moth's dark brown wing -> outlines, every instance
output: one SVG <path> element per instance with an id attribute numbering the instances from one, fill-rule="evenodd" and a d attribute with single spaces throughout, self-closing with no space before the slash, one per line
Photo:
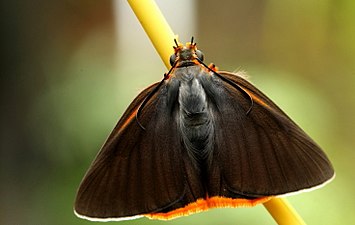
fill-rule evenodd
<path id="1" fill-rule="evenodd" d="M 238 197 L 251 198 L 263 196 L 270 196 L 286 194 L 318 186 L 331 179 L 335 175 L 332 166 L 326 155 L 314 141 L 303 131 L 278 107 L 272 101 L 246 80 L 231 73 L 222 72 L 219 74 L 236 84 L 245 91 L 247 95 L 233 86 L 223 81 L 218 90 L 219 94 L 213 96 L 215 106 L 214 113 L 216 128 L 216 147 L 213 160 L 210 180 L 220 179 L 220 185 L 210 186 L 212 194 L 230 197 Z M 253 105 L 251 111 L 247 113 L 252 104 L 248 94 L 253 100 Z"/>
<path id="2" fill-rule="evenodd" d="M 150 99 L 144 107 L 138 119 L 145 130 L 138 124 L 135 116 L 139 107 L 146 97 L 159 84 L 155 84 L 142 92 L 130 105 L 106 141 L 84 178 L 79 188 L 75 204 L 75 212 L 79 216 L 94 220 L 119 220 L 123 217 L 129 217 L 178 208 L 190 202 L 195 200 L 188 188 L 188 180 L 194 179 L 193 171 L 185 170 L 186 166 L 183 162 L 185 156 L 181 153 L 182 149 L 174 118 L 166 104 L 166 99 L 159 89 Z"/>

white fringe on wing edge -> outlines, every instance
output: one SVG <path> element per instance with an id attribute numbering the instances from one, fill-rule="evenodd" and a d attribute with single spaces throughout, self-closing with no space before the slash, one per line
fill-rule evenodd
<path id="1" fill-rule="evenodd" d="M 335 178 L 336 174 L 334 172 L 334 174 L 329 180 L 325 181 L 325 182 L 313 187 L 305 189 L 300 190 L 293 192 L 287 193 L 280 195 L 274 196 L 280 198 L 291 196 L 294 195 L 301 193 L 313 191 L 313 190 L 321 188 L 329 183 Z"/>
<path id="2" fill-rule="evenodd" d="M 116 217 L 110 218 L 98 218 L 90 217 L 82 215 L 81 215 L 74 210 L 74 213 L 77 217 L 91 221 L 110 222 L 108 221 L 119 221 L 130 220 L 137 219 L 143 217 L 142 215 L 138 215 L 126 217 L 118 217 L 114 218 Z"/>

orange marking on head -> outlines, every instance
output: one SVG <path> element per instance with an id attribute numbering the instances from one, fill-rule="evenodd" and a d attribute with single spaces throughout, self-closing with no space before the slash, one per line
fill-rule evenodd
<path id="1" fill-rule="evenodd" d="M 195 52 L 197 50 L 196 43 L 194 43 L 188 42 L 187 44 L 186 42 L 186 47 L 190 49 L 193 49 Z"/>
<path id="2" fill-rule="evenodd" d="M 191 61 L 193 62 L 197 65 L 201 64 L 200 63 L 196 58 Z"/>
<path id="3" fill-rule="evenodd" d="M 213 197 L 204 199 L 199 199 L 195 202 L 193 202 L 185 206 L 166 213 L 157 213 L 145 214 L 143 215 L 151 219 L 166 220 L 174 219 L 175 218 L 205 211 L 209 209 L 216 208 L 227 208 L 248 207 L 252 207 L 258 204 L 264 203 L 272 198 L 270 197 L 264 197 L 251 200 L 249 199 L 235 199 L 215 196 L 217 197 Z"/>
<path id="4" fill-rule="evenodd" d="M 176 54 L 184 48 L 184 47 L 185 46 L 180 43 L 179 42 L 177 46 L 173 46 L 174 50 L 175 55 Z"/>

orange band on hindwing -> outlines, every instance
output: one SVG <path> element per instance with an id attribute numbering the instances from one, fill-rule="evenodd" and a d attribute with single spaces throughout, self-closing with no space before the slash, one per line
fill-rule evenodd
<path id="1" fill-rule="evenodd" d="M 195 202 L 190 203 L 184 207 L 176 209 L 172 211 L 164 213 L 157 213 L 145 214 L 143 215 L 151 219 L 168 220 L 176 218 L 182 216 L 186 216 L 191 214 L 205 211 L 209 209 L 216 208 L 227 208 L 248 207 L 252 207 L 258 204 L 264 203 L 272 198 L 270 197 L 264 197 L 251 200 L 249 199 L 236 199 L 221 197 L 215 196 L 217 197 L 213 197 L 205 199 L 199 199 Z"/>

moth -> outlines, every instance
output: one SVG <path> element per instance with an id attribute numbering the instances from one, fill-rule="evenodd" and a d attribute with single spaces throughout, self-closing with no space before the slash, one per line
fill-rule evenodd
<path id="1" fill-rule="evenodd" d="M 184 45 L 175 42 L 174 53 L 170 58 L 171 68 L 164 76 L 163 80 L 150 86 L 141 92 L 131 103 L 106 141 L 87 172 L 78 189 L 74 209 L 77 216 L 91 220 L 106 221 L 132 219 L 144 216 L 155 219 L 165 220 L 206 210 L 211 208 L 251 206 L 268 201 L 271 197 L 292 194 L 317 188 L 329 182 L 335 175 L 330 161 L 320 147 L 271 100 L 238 73 L 221 72 L 212 64 L 208 66 L 203 62 L 204 58 L 203 53 L 197 49 L 192 37 L 191 42 Z"/>

